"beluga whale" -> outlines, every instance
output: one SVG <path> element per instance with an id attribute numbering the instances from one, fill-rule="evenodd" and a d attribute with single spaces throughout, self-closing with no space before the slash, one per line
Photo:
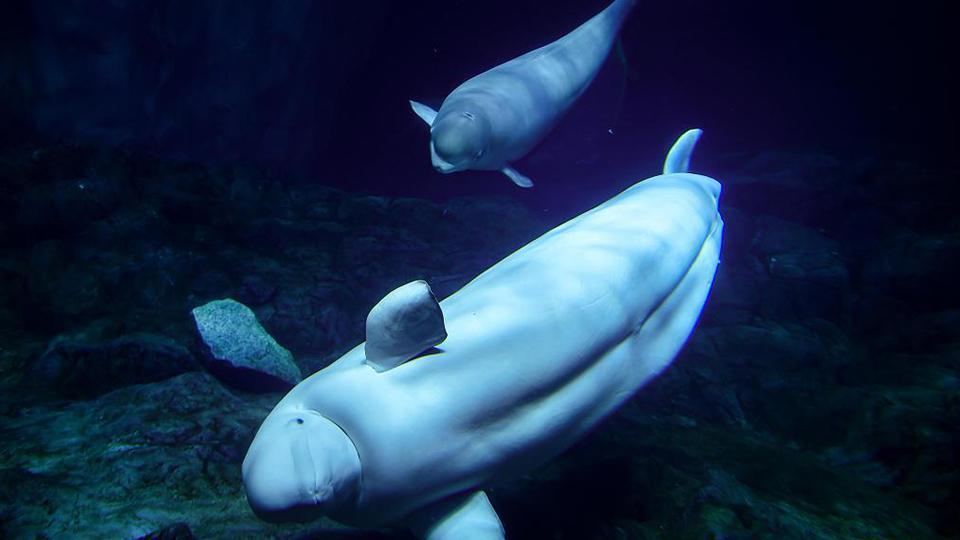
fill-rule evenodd
<path id="1" fill-rule="evenodd" d="M 257 516 L 270 521 L 309 520 L 324 516 L 359 528 L 401 524 L 428 540 L 502 539 L 506 532 L 483 488 L 506 478 L 521 475 L 567 449 L 669 365 L 691 333 L 708 296 L 719 261 L 723 224 L 718 208 L 719 182 L 686 170 L 700 130 L 690 130 L 668 152 L 662 174 L 642 181 L 589 211 L 553 229 L 495 264 L 447 298 L 439 302 L 425 281 L 413 281 L 389 293 L 369 312 L 365 341 L 294 387 L 265 418 L 245 456 L 241 469 L 248 502 Z"/>
<path id="2" fill-rule="evenodd" d="M 409 101 L 413 111 L 430 126 L 430 154 L 433 167 L 444 174 L 467 170 L 497 170 L 503 172 L 519 187 L 533 187 L 532 180 L 515 169 L 511 163 L 525 155 L 541 141 L 584 92 L 595 78 L 614 44 L 620 28 L 637 0 L 615 0 L 608 7 L 560 39 L 497 66 L 463 82 L 446 97 L 438 111 L 416 101 Z"/>

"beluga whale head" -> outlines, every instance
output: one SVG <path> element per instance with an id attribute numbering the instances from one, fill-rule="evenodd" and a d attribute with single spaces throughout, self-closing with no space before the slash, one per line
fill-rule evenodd
<path id="1" fill-rule="evenodd" d="M 447 338 L 442 311 L 429 285 L 423 279 L 395 288 L 369 311 L 366 326 L 366 341 L 341 359 L 349 364 L 355 359 L 362 361 L 363 369 L 343 369 L 334 365 L 307 379 L 308 383 L 297 386 L 280 401 L 264 421 L 249 448 L 242 465 L 242 476 L 248 501 L 253 511 L 266 521 L 310 521 L 324 516 L 343 522 L 355 522 L 362 489 L 362 445 L 356 445 L 351 435 L 359 434 L 356 416 L 346 412 L 340 405 L 354 403 L 353 396 L 377 381 L 368 375 L 386 372 L 432 349 Z M 366 410 L 379 418 L 389 416 L 373 408 Z M 331 378 L 328 373 L 339 374 Z"/>
<path id="2" fill-rule="evenodd" d="M 477 168 L 486 153 L 490 131 L 488 122 L 482 114 L 474 111 L 455 109 L 438 115 L 431 127 L 431 159 L 433 167 L 438 171 L 445 174 Z"/>
<path id="3" fill-rule="evenodd" d="M 335 516 L 352 507 L 359 495 L 360 483 L 360 462 L 356 447 L 347 434 L 336 424 L 317 412 L 294 406 L 279 408 L 269 415 L 258 432 L 242 464 L 242 473 L 244 485 L 251 508 L 262 519 L 275 522 L 290 521 L 310 521 L 323 516 Z"/>

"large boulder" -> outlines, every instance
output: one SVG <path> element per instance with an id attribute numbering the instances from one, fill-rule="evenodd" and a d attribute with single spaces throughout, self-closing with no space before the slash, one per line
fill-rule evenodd
<path id="1" fill-rule="evenodd" d="M 302 375 L 290 352 L 275 341 L 263 328 L 251 309 L 231 298 L 209 302 L 192 310 L 195 323 L 205 348 L 204 356 L 208 369 L 221 380 L 248 390 L 273 391 L 284 389 L 299 383 Z"/>

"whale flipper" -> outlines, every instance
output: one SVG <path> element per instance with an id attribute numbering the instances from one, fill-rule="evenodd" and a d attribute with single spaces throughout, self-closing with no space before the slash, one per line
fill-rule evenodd
<path id="1" fill-rule="evenodd" d="M 528 188 L 533 187 L 533 181 L 528 177 L 524 175 L 509 165 L 506 165 L 500 170 L 513 181 L 517 186 Z"/>
<path id="2" fill-rule="evenodd" d="M 414 112 L 429 125 L 432 125 L 437 115 L 437 111 L 426 105 L 412 100 L 408 100 Z"/>
<path id="3" fill-rule="evenodd" d="M 664 174 L 679 173 L 688 171 L 691 155 L 697 142 L 702 134 L 702 129 L 692 129 L 687 131 L 679 137 L 670 149 L 665 160 L 663 171 Z"/>
<path id="4" fill-rule="evenodd" d="M 401 364 L 443 341 L 447 336 L 442 313 L 439 305 L 428 284 L 421 279 L 399 287 L 388 294 L 370 310 L 366 323 L 366 341 L 364 348 L 367 363 L 380 373 Z"/>
<path id="5" fill-rule="evenodd" d="M 460 540 L 464 539 L 481 540 L 502 540 L 506 537 L 503 525 L 483 490 L 460 496 L 446 500 L 418 513 L 414 520 L 413 527 L 417 536 L 425 540 Z"/>

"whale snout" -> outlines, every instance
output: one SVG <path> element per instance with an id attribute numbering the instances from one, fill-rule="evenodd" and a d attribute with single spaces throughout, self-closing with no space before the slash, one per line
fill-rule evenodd
<path id="1" fill-rule="evenodd" d="M 272 414 L 266 421 L 249 449 L 242 466 L 244 488 L 251 508 L 258 517 L 270 522 L 310 521 L 323 516 L 333 516 L 355 499 L 359 488 L 360 464 L 356 449 L 349 437 L 335 424 L 326 418 L 312 411 L 295 411 L 291 413 Z"/>
<path id="2" fill-rule="evenodd" d="M 455 172 L 458 170 L 456 166 L 440 157 L 436 151 L 435 146 L 431 141 L 430 149 L 432 166 L 437 171 L 443 174 L 447 174 Z"/>
<path id="3" fill-rule="evenodd" d="M 309 439 L 301 434 L 289 436 L 274 436 L 274 441 L 269 443 L 265 440 L 255 441 L 244 460 L 243 469 L 243 482 L 248 501 L 255 514 L 262 519 L 273 522 L 296 521 L 309 521 L 322 515 L 323 498 L 318 495 L 316 466 L 313 459 L 305 459 L 304 450 L 309 451 Z"/>

